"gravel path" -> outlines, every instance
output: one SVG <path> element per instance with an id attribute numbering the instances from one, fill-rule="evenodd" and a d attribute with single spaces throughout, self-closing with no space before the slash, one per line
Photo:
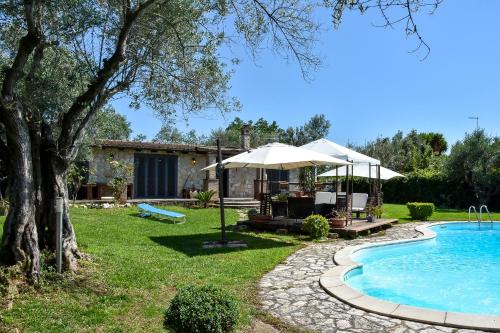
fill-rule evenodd
<path id="1" fill-rule="evenodd" d="M 288 257 L 284 263 L 280 264 L 262 278 L 260 282 L 259 295 L 261 299 L 263 309 L 284 321 L 298 327 L 321 332 L 362 332 L 423 332 L 427 333 L 442 332 L 479 332 L 479 331 L 456 329 L 440 326 L 435 326 L 378 315 L 354 308 L 327 294 L 319 285 L 319 277 L 328 269 L 334 267 L 333 256 L 335 252 L 349 245 L 356 245 L 368 242 L 377 242 L 417 237 L 418 233 L 413 229 L 418 225 L 414 223 L 402 224 L 386 230 L 383 235 L 363 237 L 353 240 L 347 240 L 339 239 L 334 241 L 309 245 Z"/>

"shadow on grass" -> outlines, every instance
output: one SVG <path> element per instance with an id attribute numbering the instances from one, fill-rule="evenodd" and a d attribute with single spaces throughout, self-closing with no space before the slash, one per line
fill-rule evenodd
<path id="1" fill-rule="evenodd" d="M 268 239 L 254 236 L 249 234 L 235 233 L 227 232 L 227 240 L 236 240 L 245 242 L 247 244 L 247 248 L 230 248 L 226 247 L 222 248 L 203 249 L 202 246 L 205 241 L 218 241 L 221 237 L 220 233 L 211 233 L 184 235 L 150 236 L 151 240 L 162 246 L 168 247 L 174 250 L 185 254 L 191 257 L 233 252 L 260 249 L 269 249 L 274 248 L 294 246 L 294 243 L 272 239 Z"/>

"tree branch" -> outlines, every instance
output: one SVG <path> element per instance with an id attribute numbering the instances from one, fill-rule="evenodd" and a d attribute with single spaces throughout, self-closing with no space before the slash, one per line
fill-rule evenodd
<path id="1" fill-rule="evenodd" d="M 114 53 L 108 60 L 104 61 L 103 67 L 98 71 L 97 75 L 84 93 L 78 96 L 67 112 L 62 117 L 60 121 L 61 125 L 61 133 L 58 142 L 59 149 L 65 150 L 65 154 L 70 154 L 72 145 L 75 140 L 75 130 L 79 127 L 75 125 L 82 116 L 83 112 L 95 102 L 97 97 L 101 95 L 108 81 L 116 72 L 125 59 L 128 38 L 130 31 L 137 19 L 143 11 L 153 4 L 157 0 L 148 0 L 139 5 L 135 10 L 131 10 L 128 2 L 124 2 L 124 21 L 118 37 Z"/>
<path id="2" fill-rule="evenodd" d="M 29 1 L 28 0 L 24 2 L 24 11 L 28 29 L 27 34 L 20 39 L 18 50 L 12 65 L 6 72 L 2 87 L 2 105 L 8 101 L 12 101 L 14 97 L 14 88 L 22 73 L 23 69 L 31 54 L 36 47 L 41 42 L 42 38 L 38 21 L 35 19 L 34 12 L 38 5 L 38 1 L 34 2 L 33 0 Z"/>

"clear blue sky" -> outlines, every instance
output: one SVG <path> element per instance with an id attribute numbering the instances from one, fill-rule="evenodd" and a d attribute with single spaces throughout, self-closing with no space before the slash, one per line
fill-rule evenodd
<path id="1" fill-rule="evenodd" d="M 332 29 L 328 12 L 317 17 L 326 30 L 321 35 L 316 50 L 323 60 L 323 67 L 315 73 L 313 82 L 304 81 L 296 63 L 289 63 L 267 51 L 263 52 L 255 62 L 242 50 L 237 50 L 237 55 L 242 61 L 231 81 L 231 95 L 238 97 L 243 105 L 243 111 L 222 116 L 211 111 L 201 116 L 190 117 L 187 125 L 182 119 L 176 123 L 181 130 L 194 128 L 200 133 L 209 133 L 212 128 L 226 125 L 237 115 L 245 120 L 263 117 L 269 120 L 277 120 L 282 127 L 301 125 L 314 114 L 324 113 L 332 123 L 329 138 L 341 144 L 349 142 L 361 144 L 378 136 L 391 136 L 398 130 L 408 131 L 412 129 L 441 132 L 452 143 L 463 137 L 465 132 L 473 130 L 477 124 L 467 116 L 480 116 L 479 123 L 490 134 L 500 135 L 500 45 L 498 35 L 498 18 L 500 14 L 500 3 L 494 0 L 474 1 L 446 0 L 433 16 L 422 14 L 417 16 L 417 26 L 431 48 L 431 52 L 426 60 L 420 61 L 422 54 L 409 54 L 417 41 L 405 37 L 402 25 L 392 29 L 377 28 L 372 25 L 382 22 L 376 11 L 365 15 L 347 13 L 339 30 Z M 118 111 L 126 115 L 135 133 L 144 133 L 151 140 L 162 124 L 147 108 L 137 111 L 128 109 L 126 99 L 113 102 Z"/>

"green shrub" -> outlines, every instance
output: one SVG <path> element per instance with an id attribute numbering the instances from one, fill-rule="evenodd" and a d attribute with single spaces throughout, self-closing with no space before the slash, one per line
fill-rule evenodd
<path id="1" fill-rule="evenodd" d="M 165 325 L 176 332 L 182 333 L 186 332 L 201 333 L 213 333 L 234 332 L 238 321 L 239 311 L 237 303 L 232 295 L 220 288 L 209 285 L 205 286 L 188 286 L 180 289 L 172 301 L 165 315 Z"/>
<path id="2" fill-rule="evenodd" d="M 206 191 L 202 191 L 198 192 L 195 198 L 202 204 L 204 208 L 207 208 L 212 199 L 216 192 L 213 190 L 210 190 Z"/>
<path id="3" fill-rule="evenodd" d="M 330 226 L 329 225 L 328 220 L 324 217 L 320 215 L 310 215 L 304 220 L 303 225 L 303 229 L 314 239 L 318 239 L 325 238 L 328 234 Z"/>
<path id="4" fill-rule="evenodd" d="M 413 220 L 420 220 L 424 221 L 428 219 L 433 213 L 435 209 L 435 207 L 433 203 L 416 202 L 410 202 L 406 204 L 410 215 Z"/>

